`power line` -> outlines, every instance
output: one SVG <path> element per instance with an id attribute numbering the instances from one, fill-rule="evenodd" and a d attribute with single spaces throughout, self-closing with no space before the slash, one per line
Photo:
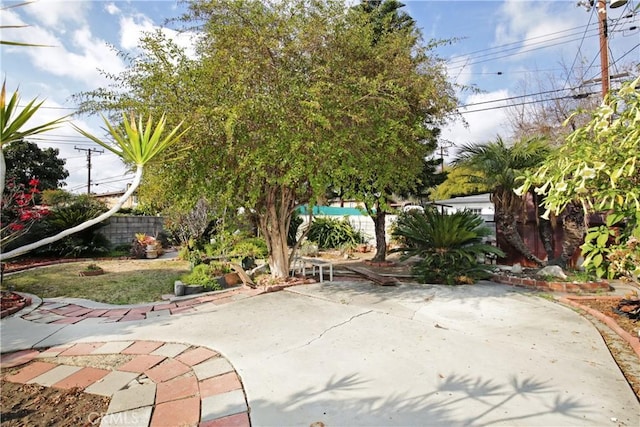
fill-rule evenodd
<path id="1" fill-rule="evenodd" d="M 448 62 L 453 64 L 464 61 L 463 56 L 466 57 L 473 56 L 478 53 L 482 53 L 497 50 L 499 51 L 494 53 L 503 53 L 508 50 L 516 49 L 520 47 L 527 42 L 538 39 L 555 35 L 562 33 L 576 30 L 584 28 L 587 32 L 589 24 L 585 26 L 583 25 L 542 35 L 505 44 L 483 49 L 461 54 L 459 58 Z M 567 35 L 543 41 L 535 43 L 543 43 L 547 41 L 554 40 L 561 38 L 572 36 L 580 33 L 578 32 Z M 517 44 L 517 46 L 501 51 L 498 50 L 508 46 L 512 46 Z M 491 54 L 483 54 L 476 57 L 483 57 Z"/>
<path id="2" fill-rule="evenodd" d="M 586 37 L 588 27 L 591 23 L 593 17 L 595 13 L 596 8 L 592 8 L 588 23 L 583 34 L 582 39 L 575 55 L 571 66 L 567 74 L 566 80 L 562 87 L 566 87 L 569 82 L 572 73 L 577 60 L 580 55 L 583 44 Z"/>
<path id="3" fill-rule="evenodd" d="M 514 107 L 532 104 L 551 101 L 555 100 L 566 99 L 570 99 L 574 96 L 562 96 L 529 101 L 525 101 L 518 103 L 499 106 L 490 107 L 468 111 L 462 111 L 458 114 L 465 114 L 479 112 L 487 111 L 505 108 Z M 593 95 L 598 93 L 596 92 L 589 92 L 582 95 L 588 96 Z"/>

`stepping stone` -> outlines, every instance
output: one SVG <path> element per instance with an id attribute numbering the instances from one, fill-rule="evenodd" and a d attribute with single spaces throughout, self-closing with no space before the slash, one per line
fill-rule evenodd
<path id="1" fill-rule="evenodd" d="M 117 341 L 115 342 L 107 342 L 102 346 L 96 349 L 91 353 L 92 355 L 103 354 L 116 354 L 120 353 L 125 349 L 129 347 L 133 344 L 133 341 Z"/>
<path id="2" fill-rule="evenodd" d="M 203 422 L 247 411 L 247 407 L 244 394 L 242 390 L 235 390 L 229 392 L 210 396 L 202 399 L 201 420 Z"/>
<path id="3" fill-rule="evenodd" d="M 0 359 L 0 368 L 4 369 L 21 365 L 29 362 L 35 358 L 40 354 L 38 350 L 29 349 L 3 355 Z"/>
<path id="4" fill-rule="evenodd" d="M 113 395 L 108 408 L 107 413 L 116 413 L 153 405 L 155 401 L 156 388 L 156 384 L 152 383 L 139 385 L 137 384 L 127 389 L 120 390 L 113 394 Z"/>
<path id="5" fill-rule="evenodd" d="M 199 380 L 202 380 L 234 371 L 233 367 L 230 364 L 226 359 L 222 358 L 216 358 L 194 366 L 193 369 Z"/>
<path id="6" fill-rule="evenodd" d="M 120 427 L 143 426 L 148 426 L 150 421 L 153 407 L 148 405 L 147 407 L 137 408 L 137 409 L 104 415 L 101 420 L 100 427 Z"/>
<path id="7" fill-rule="evenodd" d="M 81 367 L 64 365 L 59 365 L 48 371 L 43 374 L 36 377 L 29 381 L 28 380 L 28 384 L 36 383 L 43 386 L 50 387 L 78 371 L 82 369 Z"/>
<path id="8" fill-rule="evenodd" d="M 183 426 L 188 426 L 197 425 L 200 420 L 200 398 L 197 396 L 187 398 L 159 404 L 155 406 L 151 420 L 150 427 Z"/>
<path id="9" fill-rule="evenodd" d="M 132 372 L 112 371 L 98 381 L 86 388 L 84 392 L 108 397 L 112 396 L 114 393 L 124 388 L 133 380 L 139 376 L 139 374 Z"/>
<path id="10" fill-rule="evenodd" d="M 53 387 L 67 389 L 78 387 L 83 389 L 93 384 L 107 375 L 110 371 L 106 370 L 89 367 L 85 367 L 54 384 Z"/>
<path id="11" fill-rule="evenodd" d="M 55 364 L 44 362 L 35 362 L 22 369 L 16 374 L 6 377 L 5 379 L 10 382 L 19 383 L 26 383 L 35 378 L 57 367 L 57 365 Z"/>
<path id="12" fill-rule="evenodd" d="M 167 357 L 174 357 L 178 355 L 188 348 L 188 346 L 183 344 L 171 343 L 166 343 L 149 354 L 154 355 L 159 355 Z M 166 314 L 169 315 L 168 309 Z"/>
<path id="13" fill-rule="evenodd" d="M 203 347 L 200 347 L 187 351 L 181 354 L 175 359 L 186 364 L 192 366 L 196 365 L 213 357 L 218 356 L 218 353 Z"/>

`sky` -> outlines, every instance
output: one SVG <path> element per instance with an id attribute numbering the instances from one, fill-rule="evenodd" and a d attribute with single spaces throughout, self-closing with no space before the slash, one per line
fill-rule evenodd
<path id="1" fill-rule="evenodd" d="M 566 79 L 567 70 L 580 70 L 585 80 L 600 78 L 598 28 L 596 11 L 576 4 L 577 0 L 533 1 L 516 0 L 494 1 L 428 1 L 406 0 L 404 10 L 415 19 L 425 41 L 433 39 L 452 40 L 449 44 L 438 47 L 434 52 L 445 61 L 450 81 L 460 88 L 457 92 L 462 120 L 452 120 L 442 131 L 442 145 L 450 145 L 447 158 L 455 154 L 456 148 L 464 144 L 485 142 L 509 134 L 506 104 L 533 101 L 522 95 L 540 92 L 540 85 L 555 80 L 567 89 L 575 86 L 575 82 Z M 108 82 L 100 72 L 117 73 L 125 70 L 125 63 L 117 51 L 136 54 L 140 35 L 159 27 L 185 48 L 190 48 L 190 37 L 163 26 L 167 19 L 178 16 L 184 6 L 173 0 L 85 1 L 38 0 L 29 5 L 10 8 L 23 1 L 2 1 L 1 26 L 26 25 L 30 27 L 14 29 L 2 28 L 1 39 L 53 46 L 34 48 L 1 46 L 0 57 L 1 72 L 10 94 L 18 87 L 23 105 L 35 98 L 45 103 L 30 124 L 42 123 L 73 113 L 77 110 L 71 95 L 105 86 Z M 617 74 L 624 63 L 640 64 L 640 10 L 634 12 L 640 0 L 632 0 L 622 7 L 608 10 L 610 73 Z M 75 193 L 87 191 L 87 150 L 101 148 L 80 136 L 69 124 L 30 139 L 44 148 L 58 148 L 70 174 L 64 188 Z M 109 152 L 100 153 L 92 152 L 91 191 L 97 194 L 125 189 L 132 177 L 117 157 Z M 97 136 L 103 136 L 102 123 L 98 117 L 73 115 L 69 121 Z M 575 91 L 599 92 L 599 86 L 591 85 Z M 551 93 L 547 96 L 568 95 L 569 91 Z"/>

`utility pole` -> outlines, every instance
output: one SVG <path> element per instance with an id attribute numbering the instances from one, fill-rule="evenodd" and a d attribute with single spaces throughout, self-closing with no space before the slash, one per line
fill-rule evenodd
<path id="1" fill-rule="evenodd" d="M 601 77 L 602 93 L 603 101 L 609 91 L 609 71 L 608 48 L 608 30 L 606 6 L 606 0 L 598 0 L 597 4 L 598 22 L 599 28 L 600 50 Z"/>
<path id="2" fill-rule="evenodd" d="M 607 0 L 597 0 L 597 5 L 596 5 L 598 17 L 600 54 L 601 74 L 602 95 L 603 101 L 609 91 L 610 87 L 609 65 L 608 44 L 608 37 L 607 6 Z M 617 8 L 626 4 L 628 0 L 610 0 L 610 8 Z M 590 0 L 591 7 L 593 4 L 593 0 Z"/>
<path id="3" fill-rule="evenodd" d="M 74 150 L 75 149 L 79 151 L 85 151 L 87 154 L 88 177 L 87 180 L 87 194 L 90 194 L 91 178 L 91 170 L 92 166 L 91 161 L 91 156 L 92 152 L 101 154 L 104 153 L 104 150 L 81 148 L 74 146 Z"/>
<path id="4" fill-rule="evenodd" d="M 443 140 L 440 145 L 440 153 L 441 169 L 441 173 L 445 172 L 444 171 L 444 154 L 448 154 L 448 148 L 449 148 L 454 146 L 453 142 L 445 140 Z"/>

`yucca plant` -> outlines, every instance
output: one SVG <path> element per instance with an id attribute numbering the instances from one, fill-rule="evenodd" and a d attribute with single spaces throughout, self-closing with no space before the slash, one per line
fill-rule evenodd
<path id="1" fill-rule="evenodd" d="M 362 234 L 354 228 L 347 218 L 340 220 L 330 218 L 316 217 L 311 224 L 309 232 L 307 236 L 308 240 L 317 243 L 319 248 L 323 249 L 336 248 L 347 246 L 354 246 L 362 242 L 363 238 Z"/>
<path id="2" fill-rule="evenodd" d="M 6 92 L 6 80 L 2 86 L 0 94 L 0 189 L 4 191 L 5 178 L 6 174 L 6 166 L 4 158 L 3 149 L 12 142 L 21 140 L 27 137 L 42 133 L 56 128 L 66 120 L 67 116 L 27 129 L 23 129 L 27 122 L 31 119 L 41 106 L 44 101 L 37 103 L 35 99 L 30 101 L 21 110 L 19 106 L 20 101 L 20 97 L 17 89 L 7 101 Z"/>
<path id="3" fill-rule="evenodd" d="M 403 253 L 401 259 L 405 260 L 414 256 L 422 258 L 414 267 L 414 273 L 421 280 L 427 283 L 442 283 L 451 285 L 456 284 L 473 283 L 477 280 L 488 276 L 490 266 L 479 263 L 478 258 L 488 253 L 504 256 L 503 252 L 498 248 L 483 242 L 483 238 L 489 235 L 490 231 L 484 224 L 482 218 L 467 211 L 459 212 L 452 214 L 444 214 L 428 209 L 423 212 L 415 211 L 410 211 L 399 216 L 392 233 L 401 246 L 391 251 Z"/>
<path id="4" fill-rule="evenodd" d="M 9 259 L 26 253 L 37 248 L 53 243 L 75 233 L 96 225 L 115 214 L 131 196 L 141 183 L 144 166 L 154 159 L 157 155 L 180 140 L 187 130 L 179 132 L 182 122 L 178 125 L 165 136 L 163 136 L 166 124 L 166 119 L 164 114 L 154 127 L 151 117 L 144 126 L 142 118 L 137 120 L 133 114 L 128 118 L 123 113 L 123 122 L 120 127 L 114 127 L 103 117 L 107 129 L 115 141 L 115 145 L 105 142 L 74 125 L 76 130 L 86 137 L 119 156 L 126 163 L 135 165 L 136 170 L 134 180 L 129 188 L 114 207 L 95 218 L 61 232 L 55 235 L 27 245 L 20 247 L 8 252 L 0 254 L 0 260 Z"/>

